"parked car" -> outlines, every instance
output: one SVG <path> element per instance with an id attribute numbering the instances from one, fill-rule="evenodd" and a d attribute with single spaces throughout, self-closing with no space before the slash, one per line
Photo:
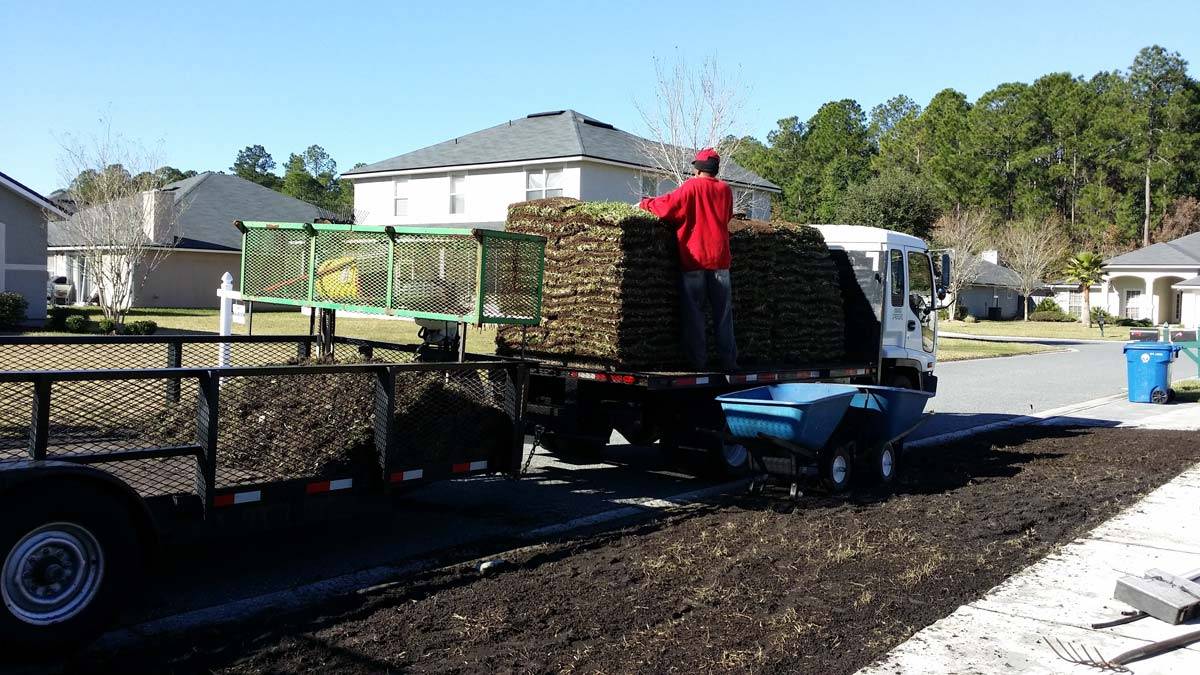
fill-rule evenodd
<path id="1" fill-rule="evenodd" d="M 71 303 L 73 292 L 73 285 L 66 276 L 54 276 L 49 278 L 47 285 L 47 300 L 49 304 L 62 305 Z"/>

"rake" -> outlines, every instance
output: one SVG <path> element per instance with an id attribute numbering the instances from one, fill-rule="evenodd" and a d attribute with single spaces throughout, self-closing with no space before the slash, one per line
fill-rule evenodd
<path id="1" fill-rule="evenodd" d="M 1124 666 L 1130 663 L 1162 654 L 1200 641 L 1200 631 L 1194 631 L 1173 638 L 1141 646 L 1117 655 L 1111 659 L 1104 658 L 1096 648 L 1090 648 L 1085 645 L 1064 642 L 1056 638 L 1052 641 L 1044 636 L 1042 638 L 1058 658 L 1068 662 L 1105 671 L 1118 672 L 1132 672 Z"/>

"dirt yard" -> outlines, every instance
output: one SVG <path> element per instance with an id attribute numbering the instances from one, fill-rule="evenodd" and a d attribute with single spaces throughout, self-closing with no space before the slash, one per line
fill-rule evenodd
<path id="1" fill-rule="evenodd" d="M 739 495 L 654 523 L 522 550 L 504 571 L 483 578 L 470 566 L 445 569 L 304 613 L 163 640 L 128 653 L 84 655 L 70 670 L 257 673 L 312 672 L 367 673 L 390 672 L 664 672 L 851 673 L 875 660 L 907 637 L 1108 517 L 1200 459 L 1194 433 L 1038 428 L 1002 432 L 942 449 L 912 453 L 896 496 L 859 492 L 844 500 L 810 495 L 794 508 L 783 500 Z"/>

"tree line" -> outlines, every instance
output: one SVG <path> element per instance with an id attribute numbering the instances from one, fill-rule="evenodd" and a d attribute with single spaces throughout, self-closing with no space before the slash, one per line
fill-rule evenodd
<path id="1" fill-rule="evenodd" d="M 271 154 L 261 145 L 248 145 L 238 152 L 229 171 L 247 180 L 320 207 L 337 220 L 350 223 L 353 216 L 353 185 L 340 177 L 336 161 L 320 145 L 311 145 L 302 152 L 290 154 L 282 176 L 275 173 L 277 165 Z M 98 168 L 89 168 L 79 171 L 63 191 L 69 194 L 86 194 L 93 191 L 88 187 L 103 182 L 107 184 L 126 184 L 132 192 L 157 188 L 198 175 L 197 170 L 181 170 L 171 166 L 163 166 L 155 170 L 131 173 L 123 163 L 117 162 Z"/>
<path id="2" fill-rule="evenodd" d="M 1016 224 L 1052 229 L 1067 251 L 1093 250 L 1109 255 L 1155 241 L 1168 240 L 1200 229 L 1200 85 L 1187 75 L 1187 61 L 1179 54 L 1154 45 L 1141 50 L 1127 70 L 1096 73 L 1091 78 L 1052 72 L 1030 83 L 1003 83 L 971 102 L 961 91 L 942 89 L 924 106 L 901 94 L 866 112 L 854 99 L 824 103 L 811 118 L 787 117 L 761 141 L 752 137 L 739 139 L 737 162 L 782 186 L 774 208 L 779 217 L 800 222 L 846 222 L 899 229 L 923 237 L 933 237 L 939 218 L 976 219 L 987 224 L 986 246 L 999 246 Z"/>

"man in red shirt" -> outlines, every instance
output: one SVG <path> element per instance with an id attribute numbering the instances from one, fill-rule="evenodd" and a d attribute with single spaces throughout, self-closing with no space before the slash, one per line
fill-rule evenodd
<path id="1" fill-rule="evenodd" d="M 706 298 L 712 309 L 720 366 L 725 371 L 737 370 L 737 353 L 733 324 L 729 267 L 731 261 L 728 224 L 732 217 L 733 197 L 730 187 L 718 178 L 720 157 L 712 148 L 705 148 L 697 153 L 693 162 L 695 176 L 687 180 L 675 190 L 659 197 L 642 199 L 639 206 L 675 227 L 682 275 L 681 298 L 682 337 L 686 357 L 697 370 L 706 369 L 707 351 L 703 305 Z"/>

